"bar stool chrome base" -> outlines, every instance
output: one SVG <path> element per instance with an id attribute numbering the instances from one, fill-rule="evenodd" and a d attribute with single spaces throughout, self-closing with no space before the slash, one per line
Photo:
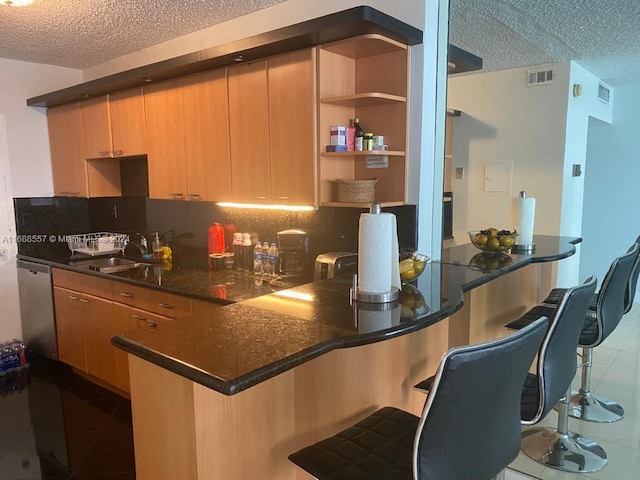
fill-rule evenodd
<path id="1" fill-rule="evenodd" d="M 549 467 L 567 472 L 578 473 L 596 472 L 602 470 L 608 462 L 607 455 L 603 448 L 595 442 L 574 432 L 569 432 L 562 434 L 553 428 L 547 427 L 539 427 L 523 431 L 522 437 L 521 450 L 534 460 Z"/>
<path id="2" fill-rule="evenodd" d="M 624 416 L 624 410 L 622 406 L 615 401 L 602 397 L 593 395 L 589 392 L 584 393 L 581 391 L 572 393 L 571 399 L 569 405 L 569 416 L 588 421 L 603 423 L 609 423 L 621 420 Z"/>

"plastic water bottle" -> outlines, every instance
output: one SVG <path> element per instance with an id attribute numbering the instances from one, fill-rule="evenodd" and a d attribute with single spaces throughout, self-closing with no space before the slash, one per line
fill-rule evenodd
<path id="1" fill-rule="evenodd" d="M 259 275 L 263 273 L 262 268 L 262 247 L 261 242 L 257 241 L 255 245 L 253 251 L 253 270 L 255 274 Z"/>
<path id="2" fill-rule="evenodd" d="M 276 268 L 275 269 L 278 252 L 275 242 L 272 242 L 268 250 L 269 266 L 269 273 L 272 277 L 273 276 L 277 275 Z"/>
<path id="3" fill-rule="evenodd" d="M 271 274 L 269 258 L 269 244 L 266 240 L 262 246 L 261 256 L 262 268 L 262 274 L 266 276 L 272 275 Z"/>

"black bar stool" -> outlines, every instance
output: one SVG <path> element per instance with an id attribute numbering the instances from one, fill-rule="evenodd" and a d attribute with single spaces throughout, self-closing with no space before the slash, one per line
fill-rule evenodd
<path id="1" fill-rule="evenodd" d="M 450 349 L 442 358 L 431 389 L 427 397 L 421 418 L 394 407 L 382 408 L 350 428 L 290 455 L 289 459 L 312 476 L 321 480 L 417 479 L 422 480 L 459 480 L 463 479 L 488 480 L 499 474 L 518 454 L 520 447 L 520 396 L 524 379 L 547 329 L 548 321 L 544 316 L 512 335 L 492 342 Z"/>
<path id="2" fill-rule="evenodd" d="M 570 416 L 585 420 L 604 423 L 617 421 L 624 417 L 624 408 L 616 402 L 604 397 L 593 395 L 590 388 L 593 348 L 601 344 L 617 327 L 624 314 L 631 309 L 634 297 L 629 288 L 635 289 L 637 280 L 640 245 L 637 241 L 628 249 L 626 253 L 613 261 L 607 273 L 597 294 L 592 301 L 584 321 L 578 345 L 582 348 L 582 367 L 581 386 L 578 392 L 573 392 L 570 402 L 569 411 Z M 542 304 L 553 306 L 557 305 L 558 299 L 563 293 L 565 289 L 554 289 Z"/>
<path id="3" fill-rule="evenodd" d="M 571 384 L 577 369 L 575 356 L 579 338 L 585 315 L 597 284 L 595 277 L 590 277 L 582 285 L 566 289 L 557 306 L 537 305 L 520 319 L 529 322 L 542 315 L 548 316 L 551 322 L 538 356 L 536 373 L 528 373 L 522 393 L 521 406 L 522 425 L 537 425 L 558 404 L 558 422 L 556 428 L 538 427 L 524 430 L 522 434 L 522 451 L 541 464 L 563 471 L 575 473 L 595 472 L 604 468 L 607 463 L 607 455 L 603 448 L 592 440 L 568 430 L 569 406 L 568 399 L 571 394 Z"/>

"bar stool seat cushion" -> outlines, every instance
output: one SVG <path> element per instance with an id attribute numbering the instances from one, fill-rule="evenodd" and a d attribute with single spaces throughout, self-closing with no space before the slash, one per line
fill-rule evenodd
<path id="1" fill-rule="evenodd" d="M 413 445 L 420 418 L 402 410 L 392 407 L 384 407 L 358 423 L 334 436 L 302 449 L 290 456 L 291 461 L 299 465 L 304 465 L 304 469 L 310 474 L 316 477 L 322 475 L 322 479 L 341 480 L 369 480 L 373 478 L 387 480 L 412 479 L 412 463 Z"/>

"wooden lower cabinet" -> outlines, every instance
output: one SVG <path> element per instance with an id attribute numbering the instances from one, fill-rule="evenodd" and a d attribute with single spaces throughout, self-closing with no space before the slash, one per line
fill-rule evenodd
<path id="1" fill-rule="evenodd" d="M 55 286 L 54 289 L 54 295 L 56 322 L 57 337 L 59 356 L 60 361 L 68 364 L 84 372 L 87 371 L 86 353 L 84 337 L 84 332 L 82 320 L 83 313 L 83 304 L 79 302 L 80 295 L 76 292 Z"/>
<path id="2" fill-rule="evenodd" d="M 163 316 L 154 314 L 147 311 L 125 305 L 114 303 L 113 308 L 113 328 L 112 335 L 117 335 L 142 328 L 155 328 L 158 324 L 172 319 Z M 112 347 L 115 352 L 115 381 L 112 383 L 119 389 L 128 392 L 130 391 L 129 370 L 127 358 L 127 353 L 122 350 Z"/>

